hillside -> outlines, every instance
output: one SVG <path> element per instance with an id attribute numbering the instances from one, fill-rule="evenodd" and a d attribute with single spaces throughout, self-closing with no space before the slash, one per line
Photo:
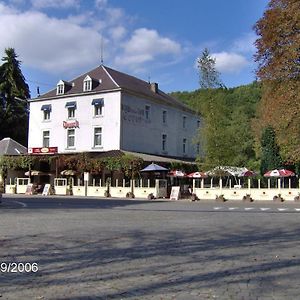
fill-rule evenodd
<path id="1" fill-rule="evenodd" d="M 198 90 L 190 92 L 173 92 L 171 95 L 182 101 L 202 115 L 204 119 L 204 124 L 199 133 L 196 143 L 200 143 L 205 154 L 199 157 L 200 167 L 203 169 L 218 165 L 227 165 L 244 166 L 255 169 L 259 166 L 259 162 L 255 154 L 255 148 L 254 135 L 251 124 L 256 114 L 257 105 L 260 101 L 261 97 L 261 87 L 260 83 L 254 82 L 251 84 L 234 88 L 228 88 L 204 90 Z"/>

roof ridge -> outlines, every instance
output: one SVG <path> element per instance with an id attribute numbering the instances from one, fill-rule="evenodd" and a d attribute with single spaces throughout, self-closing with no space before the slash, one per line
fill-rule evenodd
<path id="1" fill-rule="evenodd" d="M 105 66 L 104 66 L 105 68 L 113 71 L 117 73 L 121 74 L 125 76 L 130 77 L 134 79 L 142 82 L 150 86 L 150 83 L 145 80 L 139 78 L 135 76 L 128 74 L 124 72 L 122 72 L 118 70 L 116 70 L 112 68 Z"/>
<path id="2" fill-rule="evenodd" d="M 113 82 L 119 89 L 120 87 L 120 86 L 113 77 L 108 71 L 107 68 L 109 67 L 107 67 L 103 65 L 101 65 L 102 68 Z M 109 69 L 114 70 L 110 68 L 109 68 Z"/>

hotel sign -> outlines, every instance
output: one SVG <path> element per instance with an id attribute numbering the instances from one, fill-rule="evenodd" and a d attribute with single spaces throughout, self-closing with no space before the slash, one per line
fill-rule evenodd
<path id="1" fill-rule="evenodd" d="M 36 147 L 32 148 L 29 148 L 28 151 L 29 154 L 37 154 L 35 155 L 41 154 L 39 155 L 48 154 L 54 154 L 58 153 L 58 147 Z"/>
<path id="2" fill-rule="evenodd" d="M 70 121 L 63 121 L 63 126 L 65 129 L 70 128 L 79 128 L 79 122 L 77 120 L 74 120 Z"/>

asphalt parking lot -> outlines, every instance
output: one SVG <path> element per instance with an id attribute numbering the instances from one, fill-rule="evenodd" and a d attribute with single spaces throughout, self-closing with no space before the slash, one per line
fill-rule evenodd
<path id="1" fill-rule="evenodd" d="M 300 204 L 292 203 L 248 203 L 236 202 L 221 203 L 202 201 L 195 203 L 184 201 L 177 202 L 105 199 L 25 197 L 4 197 L 0 210 L 0 234 L 1 256 L 0 291 L 1 299 L 299 299 L 300 289 L 298 285 L 300 257 L 300 246 L 298 233 L 300 229 Z M 8 263 L 14 263 L 18 272 L 7 271 Z M 38 269 L 33 272 L 30 268 L 35 263 Z M 27 271 L 22 269 L 22 264 L 27 264 Z"/>

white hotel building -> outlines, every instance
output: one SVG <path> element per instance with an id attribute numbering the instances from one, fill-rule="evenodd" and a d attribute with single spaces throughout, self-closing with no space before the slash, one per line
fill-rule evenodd
<path id="1" fill-rule="evenodd" d="M 161 91 L 156 83 L 150 83 L 102 65 L 68 82 L 63 80 L 59 81 L 56 88 L 30 101 L 29 139 L 27 148 L 44 147 L 58 147 L 58 153 L 99 152 L 114 150 L 120 150 L 138 153 L 143 153 L 160 156 L 187 159 L 194 159 L 199 149 L 199 145 L 194 144 L 194 139 L 201 122 L 200 117 L 193 111 L 179 101 Z"/>

